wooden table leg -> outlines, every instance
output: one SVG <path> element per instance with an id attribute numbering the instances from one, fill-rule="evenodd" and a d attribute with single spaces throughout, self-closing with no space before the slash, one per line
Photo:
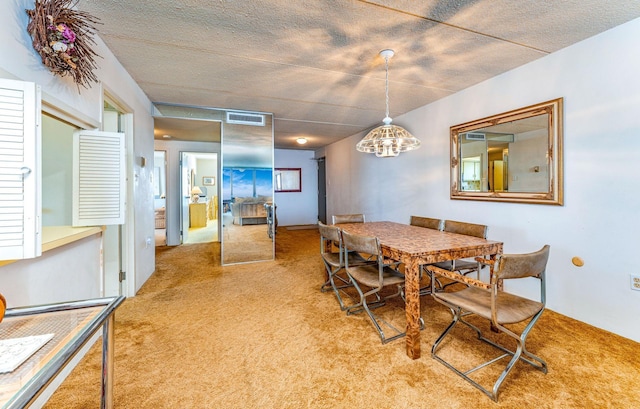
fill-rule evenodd
<path id="1" fill-rule="evenodd" d="M 420 345 L 420 300 L 419 291 L 420 281 L 419 271 L 420 267 L 417 260 L 410 260 L 405 266 L 405 295 L 406 325 L 406 351 L 408 356 L 413 359 L 417 359 L 421 356 Z"/>

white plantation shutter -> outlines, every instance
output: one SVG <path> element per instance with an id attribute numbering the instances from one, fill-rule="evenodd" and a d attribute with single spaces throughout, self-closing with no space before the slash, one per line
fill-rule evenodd
<path id="1" fill-rule="evenodd" d="M 41 255 L 41 186 L 41 132 L 40 125 L 41 111 L 40 88 L 33 83 L 0 79 L 0 260 L 11 260 L 36 257 Z"/>
<path id="2" fill-rule="evenodd" d="M 123 133 L 90 131 L 83 131 L 74 132 L 73 209 L 73 226 L 111 225 L 124 223 L 125 211 L 125 150 Z"/>

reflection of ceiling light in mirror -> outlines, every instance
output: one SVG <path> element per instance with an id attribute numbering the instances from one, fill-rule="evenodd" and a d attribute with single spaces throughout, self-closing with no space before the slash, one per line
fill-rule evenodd
<path id="1" fill-rule="evenodd" d="M 164 134 L 163 137 L 164 138 L 168 139 L 172 137 L 171 136 L 167 134 Z"/>
<path id="2" fill-rule="evenodd" d="M 296 141 L 298 144 L 303 145 L 307 143 L 308 142 L 306 138 L 299 137 L 301 138 L 297 138 Z"/>

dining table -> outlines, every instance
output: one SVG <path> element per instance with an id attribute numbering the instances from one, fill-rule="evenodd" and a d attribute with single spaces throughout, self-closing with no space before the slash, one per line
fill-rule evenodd
<path id="1" fill-rule="evenodd" d="M 422 265 L 458 259 L 484 256 L 493 261 L 503 250 L 503 243 L 492 240 L 388 221 L 378 221 L 362 223 L 345 223 L 336 225 L 341 229 L 351 234 L 378 237 L 383 257 L 403 263 L 405 267 L 405 303 L 406 325 L 406 353 L 410 358 L 415 359 L 419 358 L 421 353 L 420 342 L 420 270 Z"/>

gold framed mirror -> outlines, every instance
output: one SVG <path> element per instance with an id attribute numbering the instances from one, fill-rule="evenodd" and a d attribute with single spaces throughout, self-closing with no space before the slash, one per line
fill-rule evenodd
<path id="1" fill-rule="evenodd" d="M 563 205 L 563 156 L 562 145 L 563 137 L 562 126 L 563 98 L 553 100 L 450 127 L 451 151 L 451 199 L 530 203 L 539 204 Z"/>

